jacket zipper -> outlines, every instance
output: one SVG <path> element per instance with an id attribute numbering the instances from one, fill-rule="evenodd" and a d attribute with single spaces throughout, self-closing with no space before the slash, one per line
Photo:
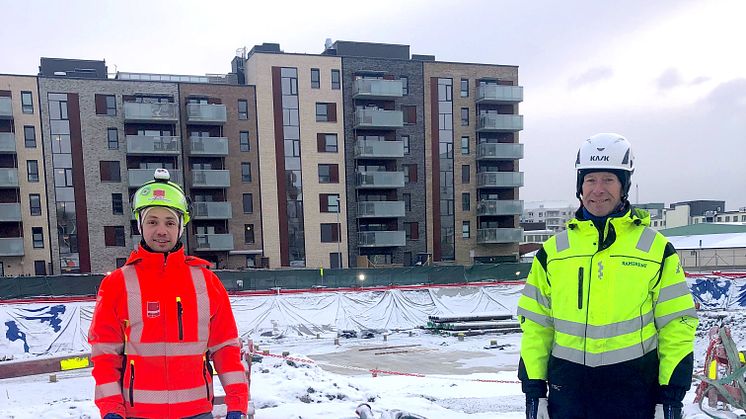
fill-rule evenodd
<path id="1" fill-rule="evenodd" d="M 130 360 L 130 380 L 129 387 L 128 391 L 129 391 L 130 406 L 134 408 L 134 387 L 135 371 L 134 360 Z"/>
<path id="2" fill-rule="evenodd" d="M 176 297 L 177 311 L 178 326 L 178 330 L 179 340 L 183 340 L 183 326 L 182 319 L 183 309 L 180 297 Z"/>
<path id="3" fill-rule="evenodd" d="M 578 300 L 577 298 L 578 309 L 582 309 L 583 307 L 583 289 L 584 273 L 584 269 L 583 267 L 579 267 L 578 272 Z"/>
<path id="4" fill-rule="evenodd" d="M 207 398 L 208 400 L 212 401 L 210 393 L 209 388 L 208 376 L 207 375 L 209 371 L 207 362 L 208 362 L 205 355 L 203 355 L 203 376 L 205 383 Z"/>

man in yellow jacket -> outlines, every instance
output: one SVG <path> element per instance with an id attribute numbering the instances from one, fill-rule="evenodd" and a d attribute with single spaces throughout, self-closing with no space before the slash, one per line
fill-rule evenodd
<path id="1" fill-rule="evenodd" d="M 576 159 L 577 181 L 576 193 L 582 204 L 565 230 L 550 238 L 537 253 L 519 303 L 518 314 L 523 332 L 519 373 L 526 399 L 526 415 L 528 419 L 637 419 L 656 418 L 656 404 L 662 404 L 662 416 L 666 419 L 681 419 L 682 398 L 690 387 L 693 364 L 694 335 L 698 322 L 694 304 L 675 250 L 665 237 L 649 227 L 650 219 L 648 212 L 631 207 L 627 198 L 634 169 L 634 158 L 629 141 L 620 135 L 604 133 L 592 136 L 581 146 Z"/>

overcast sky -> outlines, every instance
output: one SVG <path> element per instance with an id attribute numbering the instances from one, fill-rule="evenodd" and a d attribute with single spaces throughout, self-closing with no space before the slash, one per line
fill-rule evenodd
<path id="1" fill-rule="evenodd" d="M 325 39 L 408 44 L 414 54 L 434 54 L 437 60 L 517 65 L 525 101 L 519 106 L 526 128 L 519 134 L 526 151 L 520 167 L 525 174 L 524 200 L 574 200 L 574 161 L 579 143 L 595 132 L 617 132 L 629 137 L 637 158 L 631 202 L 672 202 L 694 199 L 723 199 L 728 210 L 746 206 L 746 18 L 746 1 L 631 0 L 620 2 L 567 0 L 557 1 L 380 0 L 372 4 L 343 1 L 154 1 L 5 1 L 1 6 L 3 18 L 0 27 L 0 73 L 37 74 L 40 56 L 106 60 L 110 71 L 187 74 L 226 73 L 237 48 L 276 41 L 285 52 L 321 53 Z"/>

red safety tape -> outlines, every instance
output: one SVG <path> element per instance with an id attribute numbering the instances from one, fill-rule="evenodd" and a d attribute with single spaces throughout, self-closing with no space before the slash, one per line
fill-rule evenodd
<path id="1" fill-rule="evenodd" d="M 265 356 L 304 363 L 327 366 L 360 371 L 365 371 L 371 373 L 373 377 L 377 377 L 378 374 L 400 376 L 406 376 L 410 377 L 439 379 L 453 381 L 483 382 L 487 383 L 520 384 L 522 382 L 515 380 L 479 379 L 469 379 L 454 377 L 440 377 L 417 373 L 410 373 L 387 370 L 375 369 L 368 369 L 343 365 L 319 362 L 310 359 L 286 356 L 262 352 L 257 352 L 252 350 L 251 354 L 256 354 L 261 356 Z"/>

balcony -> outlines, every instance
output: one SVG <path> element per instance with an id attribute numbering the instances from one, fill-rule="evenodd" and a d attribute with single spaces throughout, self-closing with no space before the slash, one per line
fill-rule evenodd
<path id="1" fill-rule="evenodd" d="M 13 237 L 9 238 L 0 238 L 0 256 L 24 256 L 24 245 L 22 237 Z"/>
<path id="2" fill-rule="evenodd" d="M 230 202 L 193 202 L 191 217 L 196 220 L 205 220 L 228 219 L 232 219 L 232 210 Z"/>
<path id="3" fill-rule="evenodd" d="M 359 141 L 355 143 L 354 152 L 354 157 L 358 159 L 373 158 L 402 158 L 404 155 L 404 141 Z"/>
<path id="4" fill-rule="evenodd" d="M 367 201 L 363 202 L 358 202 L 357 218 L 388 218 L 405 217 L 405 205 L 404 201 Z"/>
<path id="5" fill-rule="evenodd" d="M 0 168 L 0 188 L 19 188 L 18 169 L 16 168 Z"/>
<path id="6" fill-rule="evenodd" d="M 371 231 L 367 232 L 358 232 L 358 247 L 398 247 L 406 245 L 406 237 L 404 231 Z"/>
<path id="7" fill-rule="evenodd" d="M 523 130 L 523 116 L 521 115 L 486 114 L 480 116 L 477 128 L 477 132 L 515 132 Z"/>
<path id="8" fill-rule="evenodd" d="M 228 149 L 228 138 L 224 137 L 190 137 L 190 155 L 201 156 L 226 156 L 229 154 Z"/>
<path id="9" fill-rule="evenodd" d="M 517 200 L 480 200 L 477 206 L 477 216 L 509 216 L 522 214 L 523 208 L 523 201 Z"/>
<path id="10" fill-rule="evenodd" d="M 477 146 L 477 159 L 482 160 L 513 160 L 522 159 L 524 156 L 524 144 L 506 143 L 482 143 Z"/>
<path id="11" fill-rule="evenodd" d="M 148 182 L 153 180 L 154 169 L 128 169 L 128 183 L 129 187 L 140 187 L 143 183 Z M 171 181 L 180 185 L 183 185 L 183 178 L 181 170 L 168 169 L 171 176 Z"/>
<path id="12" fill-rule="evenodd" d="M 156 136 L 134 135 L 126 135 L 127 149 L 127 153 L 131 155 L 179 155 L 181 151 L 180 137 L 176 136 Z"/>
<path id="13" fill-rule="evenodd" d="M 0 135 L 0 153 L 16 153 L 15 134 L 10 132 L 2 132 Z"/>
<path id="14" fill-rule="evenodd" d="M 399 98 L 403 96 L 403 84 L 401 80 L 366 79 L 358 79 L 354 81 L 353 88 L 353 99 L 374 99 L 383 100 Z"/>
<path id="15" fill-rule="evenodd" d="M 397 129 L 403 127 L 403 115 L 402 111 L 388 110 L 383 110 L 372 108 L 363 108 L 355 111 L 354 118 L 354 129 Z"/>
<path id="16" fill-rule="evenodd" d="M 489 244 L 512 243 L 519 243 L 522 239 L 523 230 L 520 228 L 488 228 L 484 229 L 479 229 L 477 233 L 477 244 Z"/>
<path id="17" fill-rule="evenodd" d="M 356 174 L 356 182 L 357 188 L 364 189 L 389 188 L 400 188 L 404 187 L 404 172 L 393 172 L 373 171 L 371 172 L 362 172 Z"/>
<path id="18" fill-rule="evenodd" d="M 481 104 L 481 103 L 508 104 L 515 104 L 523 101 L 523 86 L 512 86 L 489 84 L 487 85 L 483 85 L 478 88 L 476 103 Z"/>
<path id="19" fill-rule="evenodd" d="M 4 97 L 0 97 L 0 119 L 13 119 L 12 98 L 3 96 Z"/>
<path id="20" fill-rule="evenodd" d="M 204 124 L 224 124 L 227 120 L 227 110 L 225 105 L 221 104 L 203 104 L 189 103 L 187 106 L 187 123 Z"/>
<path id="21" fill-rule="evenodd" d="M 227 251 L 234 250 L 233 237 L 231 234 L 195 234 L 196 242 L 196 251 Z"/>
<path id="22" fill-rule="evenodd" d="M 0 203 L 0 222 L 17 222 L 22 221 L 21 214 L 21 210 L 20 203 Z"/>
<path id="23" fill-rule="evenodd" d="M 124 102 L 124 116 L 125 122 L 158 123 L 174 123 L 178 121 L 178 117 L 177 104 L 173 103 L 148 103 Z"/>
<path id="24" fill-rule="evenodd" d="M 482 172 L 477 174 L 477 187 L 484 188 L 513 188 L 522 187 L 524 181 L 522 172 Z"/>
<path id="25" fill-rule="evenodd" d="M 227 170 L 192 170 L 192 188 L 226 188 L 230 187 L 230 172 Z"/>

